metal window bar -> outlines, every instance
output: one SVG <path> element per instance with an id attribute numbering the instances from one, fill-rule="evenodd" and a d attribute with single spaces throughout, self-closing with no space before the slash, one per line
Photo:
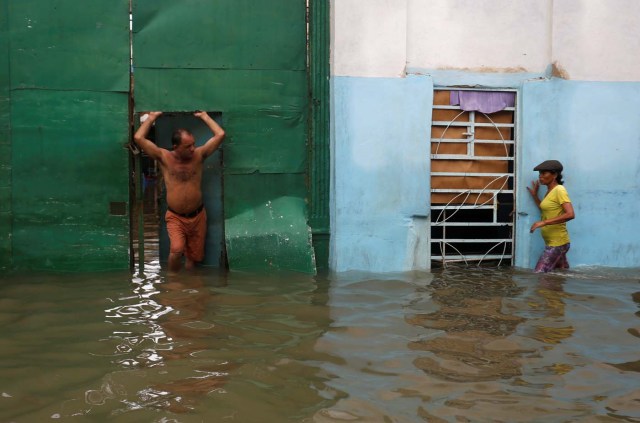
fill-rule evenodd
<path id="1" fill-rule="evenodd" d="M 431 193 L 445 193 L 454 195 L 446 205 L 432 205 L 432 211 L 438 211 L 435 221 L 431 222 L 432 234 L 431 242 L 432 248 L 431 261 L 441 261 L 445 268 L 447 263 L 463 262 L 467 265 L 472 261 L 479 265 L 485 260 L 498 260 L 498 267 L 504 260 L 513 258 L 513 222 L 500 222 L 498 218 L 498 194 L 514 194 L 514 189 L 507 188 L 510 180 L 514 186 L 514 173 L 452 172 L 432 172 L 431 177 L 494 177 L 485 187 L 480 189 L 432 189 Z M 515 161 L 508 149 L 515 144 L 515 139 L 505 139 L 501 129 L 514 129 L 516 120 L 513 112 L 513 123 L 496 123 L 486 114 L 482 113 L 488 122 L 476 122 L 476 112 L 468 112 L 461 111 L 450 121 L 432 121 L 432 127 L 443 127 L 440 138 L 432 138 L 430 142 L 436 146 L 430 160 Z M 509 228 L 509 238 L 468 238 L 448 237 L 448 228 Z M 487 222 L 463 221 L 451 221 L 459 211 L 486 210 L 492 212 L 491 221 Z M 475 148 L 477 144 L 503 144 L 506 156 L 475 156 Z M 467 143 L 467 154 L 438 154 L 440 145 L 447 143 Z M 475 139 L 475 128 L 495 128 L 500 139 Z M 483 253 L 464 253 L 460 251 L 461 246 L 455 244 L 488 244 Z M 445 138 L 448 128 L 468 128 L 463 134 L 466 138 L 455 139 Z M 460 110 L 459 106 L 434 105 L 434 110 Z M 500 179 L 504 180 L 499 188 L 488 189 Z M 441 236 L 433 236 L 433 228 L 440 228 Z M 456 121 L 467 112 L 468 121 Z M 471 195 L 477 195 L 472 205 L 467 203 Z M 490 194 L 489 200 L 480 201 L 483 194 Z M 433 247 L 437 244 L 440 254 L 433 254 Z M 515 107 L 510 107 L 503 110 L 515 112 Z"/>

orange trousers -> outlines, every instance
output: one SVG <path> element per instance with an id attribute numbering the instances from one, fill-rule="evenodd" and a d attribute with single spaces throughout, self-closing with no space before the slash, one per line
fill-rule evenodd
<path id="1" fill-rule="evenodd" d="M 195 262 L 203 261 L 204 257 L 204 252 L 207 224 L 207 220 L 206 211 L 203 209 L 200 213 L 193 217 L 188 218 L 179 215 L 169 210 L 165 213 L 165 219 L 170 242 L 170 252 L 174 254 L 183 254 L 189 259 Z"/>

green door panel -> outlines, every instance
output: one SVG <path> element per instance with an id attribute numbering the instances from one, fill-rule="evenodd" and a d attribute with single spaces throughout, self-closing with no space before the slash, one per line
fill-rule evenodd
<path id="1" fill-rule="evenodd" d="M 127 153 L 123 146 L 128 141 L 127 93 L 29 90 L 19 90 L 12 93 L 12 135 L 13 245 L 14 266 L 20 268 L 71 270 L 102 270 L 128 267 L 128 216 L 110 215 L 110 203 L 128 203 L 128 168 Z"/>
<path id="2" fill-rule="evenodd" d="M 225 173 L 251 173 L 257 171 L 268 173 L 305 172 L 307 157 L 308 98 L 305 72 L 291 71 L 223 71 L 208 69 L 189 70 L 173 69 L 135 69 L 136 92 L 136 107 L 138 111 L 151 110 L 178 111 L 207 110 L 221 111 L 225 117 Z"/>
<path id="3" fill-rule="evenodd" d="M 306 44 L 306 3 L 300 0 L 152 0 L 135 0 L 134 5 L 134 58 L 136 67 L 161 68 L 254 69 L 262 70 L 267 69 L 305 70 Z"/>
<path id="4" fill-rule="evenodd" d="M 133 47 L 136 111 L 156 110 L 178 112 L 201 110 L 221 112 L 227 136 L 223 146 L 224 229 L 228 261 L 231 269 L 284 269 L 315 273 L 315 261 L 308 219 L 307 190 L 309 119 L 309 83 L 306 65 L 307 32 L 305 0 L 218 0 L 152 1 L 135 0 L 134 5 L 134 28 Z"/>
<path id="5" fill-rule="evenodd" d="M 310 101 L 307 62 L 307 0 L 133 0 L 133 68 L 130 62 L 129 0 L 96 0 L 81 3 L 71 0 L 0 0 L 0 223 L 0 268 L 28 268 L 62 270 L 105 270 L 129 266 L 129 218 L 118 210 L 129 210 L 129 158 L 124 146 L 129 140 L 129 80 L 133 69 L 135 111 L 158 110 L 182 112 L 201 110 L 220 112 L 227 137 L 223 147 L 224 161 L 220 177 L 222 181 L 225 242 L 231 268 L 280 268 L 315 273 L 315 261 L 310 239 L 308 202 Z"/>
<path id="6" fill-rule="evenodd" d="M 10 89 L 9 66 L 9 43 L 8 12 L 8 0 L 0 0 L 0 270 L 11 269 L 12 262 L 11 234 L 12 230 L 11 199 L 12 192 L 11 183 L 11 150 L 10 127 Z"/>
<path id="7" fill-rule="evenodd" d="M 39 0 L 10 1 L 9 10 L 11 34 L 11 82 L 13 88 L 41 88 L 67 90 L 72 89 L 100 91 L 116 91 L 127 92 L 129 88 L 129 0 L 95 0 L 79 3 L 74 0 L 43 1 Z"/>
<path id="8" fill-rule="evenodd" d="M 225 177 L 225 228 L 229 265 L 231 269 L 292 270 L 315 274 L 315 257 L 311 248 L 311 231 L 307 224 L 305 195 L 306 189 L 303 175 L 289 174 L 256 174 L 252 175 L 231 175 Z M 234 193 L 243 193 L 241 197 Z"/>
<path id="9" fill-rule="evenodd" d="M 88 270 L 126 269 L 129 265 L 128 170 L 128 155 L 124 147 L 129 137 L 128 93 L 129 89 L 129 0 L 97 0 L 81 3 L 70 0 L 42 1 L 2 1 L 0 24 L 0 46 L 6 47 L 7 73 L 0 72 L 0 96 L 0 137 L 5 137 L 10 150 L 10 181 L 8 185 L 11 195 L 10 221 L 12 267 L 23 269 Z M 2 231 L 7 220 L 0 210 L 0 249 L 4 248 Z M 8 91 L 9 109 L 2 95 Z"/>

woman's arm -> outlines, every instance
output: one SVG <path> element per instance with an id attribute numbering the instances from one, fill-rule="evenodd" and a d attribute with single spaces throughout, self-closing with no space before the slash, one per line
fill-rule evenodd
<path id="1" fill-rule="evenodd" d="M 531 186 L 532 187 L 527 187 L 528 192 L 530 193 L 535 202 L 538 207 L 539 208 L 540 208 L 540 204 L 541 202 L 538 196 L 538 192 L 540 184 L 539 181 L 535 180 L 537 181 L 532 181 Z"/>
<path id="2" fill-rule="evenodd" d="M 536 229 L 544 226 L 558 224 L 566 222 L 575 218 L 575 213 L 572 205 L 570 202 L 562 203 L 562 206 L 564 213 L 554 218 L 547 219 L 542 221 L 535 222 L 531 227 L 530 232 L 534 232 Z"/>

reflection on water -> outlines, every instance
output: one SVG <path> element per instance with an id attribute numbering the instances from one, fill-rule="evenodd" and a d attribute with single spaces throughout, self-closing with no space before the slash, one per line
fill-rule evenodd
<path id="1" fill-rule="evenodd" d="M 0 422 L 30 422 L 52 420 L 141 422 L 264 421 L 329 422 L 591 421 L 596 422 L 633 421 L 640 419 L 640 291 L 636 270 L 588 269 L 544 276 L 517 269 L 445 269 L 427 273 L 388 275 L 346 274 L 314 278 L 297 274 L 224 274 L 207 268 L 168 277 L 155 262 L 147 262 L 143 274 L 39 275 L 11 275 L 0 278 Z"/>
<path id="2" fill-rule="evenodd" d="M 432 301 L 440 306 L 437 311 L 429 313 L 417 313 L 407 319 L 409 323 L 427 328 L 440 330 L 442 334 L 431 338 L 412 342 L 408 345 L 413 349 L 427 351 L 432 354 L 417 358 L 414 363 L 420 369 L 443 380 L 458 381 L 485 381 L 510 378 L 521 375 L 519 359 L 522 355 L 533 351 L 524 351 L 514 342 L 507 339 L 525 319 L 519 316 L 502 311 L 503 300 L 514 297 L 522 293 L 524 288 L 518 287 L 509 274 L 502 272 L 486 272 L 470 270 L 463 272 L 451 272 L 446 270 L 432 281 L 430 288 Z"/>

